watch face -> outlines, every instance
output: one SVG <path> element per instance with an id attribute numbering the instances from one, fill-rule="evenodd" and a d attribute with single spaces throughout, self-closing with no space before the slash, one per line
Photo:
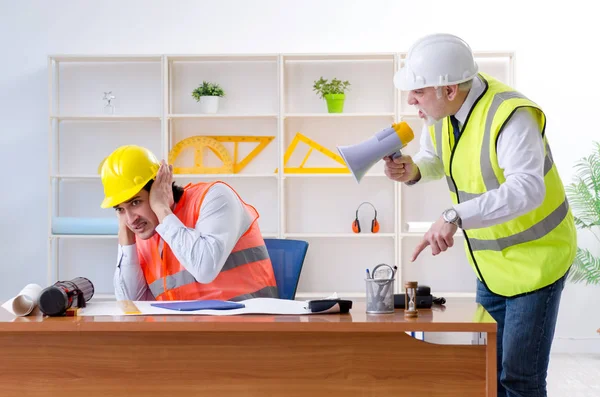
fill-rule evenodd
<path id="1" fill-rule="evenodd" d="M 452 221 L 456 219 L 457 217 L 457 213 L 454 209 L 450 209 L 446 211 L 445 215 L 445 219 L 448 221 Z"/>

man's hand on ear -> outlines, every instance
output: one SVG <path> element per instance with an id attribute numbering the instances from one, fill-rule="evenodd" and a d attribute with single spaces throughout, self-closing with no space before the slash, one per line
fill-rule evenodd
<path id="1" fill-rule="evenodd" d="M 158 218 L 159 222 L 162 222 L 165 217 L 172 213 L 171 207 L 173 206 L 174 202 L 172 186 L 173 176 L 173 169 L 172 165 L 167 165 L 163 159 L 158 172 L 149 194 L 149 199 L 151 208 Z"/>

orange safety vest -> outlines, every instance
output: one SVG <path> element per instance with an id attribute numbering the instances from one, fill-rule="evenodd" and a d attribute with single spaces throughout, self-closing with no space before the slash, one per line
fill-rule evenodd
<path id="1" fill-rule="evenodd" d="M 236 301 L 259 297 L 279 298 L 271 262 L 257 222 L 259 215 L 255 208 L 240 199 L 252 218 L 251 226 L 239 239 L 216 278 L 208 284 L 199 283 L 180 263 L 167 244 L 163 244 L 162 257 L 159 249 L 160 237 L 157 233 L 149 239 L 136 242 L 138 256 L 149 288 L 156 300 L 207 300 L 211 299 Z M 194 228 L 200 214 L 201 205 L 208 189 L 216 183 L 222 183 L 232 188 L 223 182 L 189 184 L 184 187 L 184 194 L 176 205 L 173 212 L 186 227 Z"/>

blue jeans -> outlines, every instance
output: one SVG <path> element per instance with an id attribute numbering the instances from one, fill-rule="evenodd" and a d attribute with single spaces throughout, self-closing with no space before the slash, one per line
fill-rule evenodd
<path id="1" fill-rule="evenodd" d="M 493 294 L 478 279 L 476 299 L 491 315 L 497 323 L 497 343 L 498 397 L 530 397 L 547 396 L 546 385 L 546 378 L 550 352 L 562 293 L 566 276 L 564 276 L 556 282 L 538 291 L 513 298 L 506 298 Z"/>

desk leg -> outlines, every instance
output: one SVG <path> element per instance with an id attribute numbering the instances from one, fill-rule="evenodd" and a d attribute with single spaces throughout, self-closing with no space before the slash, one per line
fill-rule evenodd
<path id="1" fill-rule="evenodd" d="M 497 397 L 497 332 L 488 332 L 487 335 L 486 358 L 486 385 L 487 397 Z"/>

